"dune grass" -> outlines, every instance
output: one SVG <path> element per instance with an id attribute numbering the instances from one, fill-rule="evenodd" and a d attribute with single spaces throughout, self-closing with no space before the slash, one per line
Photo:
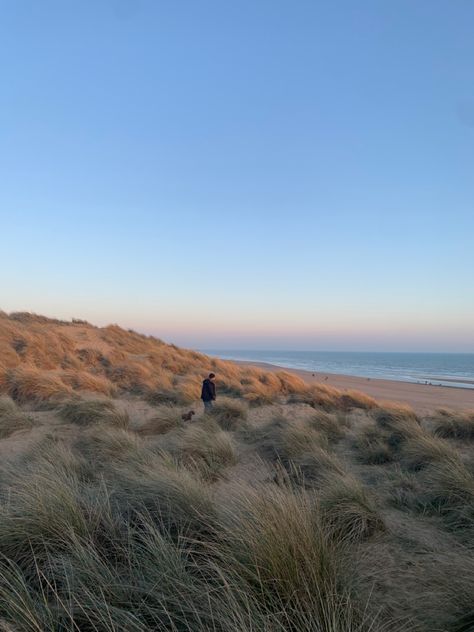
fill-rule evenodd
<path id="1" fill-rule="evenodd" d="M 396 452 L 405 441 L 422 436 L 423 432 L 419 420 L 413 410 L 407 407 L 400 406 L 398 407 L 393 406 L 389 408 L 377 408 L 372 411 L 372 415 L 375 420 L 376 425 L 382 432 L 388 445 Z"/>
<path id="2" fill-rule="evenodd" d="M 427 433 L 423 433 L 418 436 L 412 437 L 405 442 L 401 451 L 401 458 L 403 463 L 408 470 L 414 471 L 418 471 L 427 467 L 431 464 L 447 461 L 452 463 L 459 459 L 456 451 L 447 441 L 431 435 Z"/>
<path id="3" fill-rule="evenodd" d="M 350 423 L 347 416 L 343 414 L 332 414 L 321 411 L 316 411 L 311 417 L 308 423 L 313 428 L 326 436 L 329 443 L 335 443 L 341 440 L 345 436 L 347 429 Z"/>
<path id="4" fill-rule="evenodd" d="M 431 417 L 434 428 L 433 429 L 435 435 L 439 437 L 469 441 L 474 441 L 474 412 L 462 414 L 456 413 L 452 411 L 440 410 Z"/>
<path id="5" fill-rule="evenodd" d="M 472 589 L 474 578 L 474 477 L 470 413 L 437 412 L 422 418 L 406 407 L 376 404 L 363 394 L 339 391 L 325 385 L 307 385 L 291 374 L 238 366 L 114 326 L 99 329 L 82 322 L 53 321 L 27 314 L 0 315 L 0 393 L 0 510 L 0 630 L 19 632 L 359 632 L 467 632 L 473 626 Z M 212 415 L 197 414 L 189 423 L 180 416 L 198 404 L 201 380 L 211 369 L 217 374 L 218 398 Z"/>
<path id="6" fill-rule="evenodd" d="M 182 410 L 176 407 L 169 405 L 163 405 L 157 408 L 154 415 L 140 424 L 136 431 L 143 436 L 164 434 L 178 427 L 182 424 Z"/>
<path id="7" fill-rule="evenodd" d="M 7 397 L 0 397 L 0 439 L 6 438 L 18 431 L 25 430 L 29 430 L 37 424 L 31 415 L 29 415 L 21 411 L 17 406 L 14 401 Z"/>
<path id="8" fill-rule="evenodd" d="M 288 462 L 305 453 L 327 445 L 327 437 L 316 430 L 304 420 L 288 418 L 281 414 L 277 414 L 267 423 L 257 428 L 250 429 L 246 435 L 249 441 L 254 445 L 261 456 L 274 461 Z"/>
<path id="9" fill-rule="evenodd" d="M 127 413 L 118 410 L 112 401 L 108 400 L 81 400 L 77 399 L 68 401 L 61 406 L 59 410 L 59 414 L 64 421 L 81 426 L 86 426 L 94 424 L 103 423 L 110 424 L 118 428 L 127 428 L 129 423 L 129 417 Z"/>
<path id="10" fill-rule="evenodd" d="M 355 435 L 353 442 L 358 454 L 358 459 L 363 463 L 377 465 L 388 463 L 393 460 L 393 452 L 384 435 L 377 427 L 370 423 L 363 425 Z"/>
<path id="11" fill-rule="evenodd" d="M 302 379 L 286 371 L 269 372 L 255 367 L 242 366 L 176 347 L 151 336 L 145 336 L 131 330 L 125 330 L 115 325 L 99 328 L 79 319 L 68 322 L 25 313 L 7 315 L 3 311 L 0 315 L 0 393 L 8 394 L 19 403 L 47 404 L 51 399 L 53 406 L 58 400 L 70 398 L 73 392 L 92 392 L 110 396 L 127 394 L 146 398 L 153 405 L 190 405 L 199 398 L 202 380 L 212 371 L 217 374 L 217 388 L 221 394 L 239 397 L 253 406 L 270 404 L 306 392 L 308 387 Z M 341 393 L 333 389 L 331 402 L 336 402 Z"/>
<path id="12" fill-rule="evenodd" d="M 344 546 L 336 547 L 327 534 L 320 520 L 316 501 L 304 491 L 296 491 L 283 487 L 272 486 L 263 488 L 253 487 L 238 487 L 220 517 L 220 530 L 223 534 L 225 557 L 232 559 L 231 566 L 239 569 L 253 594 L 275 617 L 280 618 L 283 611 L 284 630 L 304 630 L 315 629 L 323 631 L 353 629 L 359 629 L 360 616 L 344 585 Z"/>
<path id="13" fill-rule="evenodd" d="M 19 366 L 6 372 L 6 393 L 19 404 L 32 403 L 38 405 L 59 401 L 70 396 L 73 392 L 72 388 L 63 382 L 60 376 L 56 373 L 27 366 Z"/>
<path id="14" fill-rule="evenodd" d="M 373 569 L 353 565 L 365 549 L 383 557 L 381 545 L 394 547 L 390 511 L 401 511 L 417 520 L 437 519 L 440 528 L 467 548 L 472 532 L 474 490 L 471 472 L 447 441 L 431 434 L 404 414 L 380 421 L 378 413 L 355 418 L 350 426 L 343 411 L 306 413 L 304 408 L 269 408 L 266 421 L 237 401 L 233 407 L 224 402 L 223 411 L 232 415 L 232 421 L 208 414 L 191 423 L 179 423 L 181 407 L 157 408 L 163 424 L 159 432 L 134 430 L 109 422 L 120 408 L 106 400 L 75 400 L 60 407 L 57 413 L 70 422 L 74 435 L 49 434 L 3 466 L 0 478 L 0 621 L 5 630 L 174 630 L 285 632 L 373 632 L 409 630 L 431 632 L 432 615 L 419 603 L 416 611 L 400 577 L 396 588 L 389 589 L 397 554 L 402 561 L 410 553 L 418 565 L 428 563 L 429 548 L 417 550 L 398 543 L 393 561 L 374 578 Z M 392 478 L 372 476 L 376 463 L 359 472 L 360 448 L 353 439 L 369 428 L 387 440 L 396 429 L 404 439 L 394 445 L 387 444 L 395 459 L 383 465 Z M 439 618 L 441 626 L 453 621 L 470 622 L 467 604 L 461 611 L 449 600 Z M 452 595 L 435 570 L 421 579 L 424 592 L 431 588 Z M 263 457 L 277 476 L 255 479 L 251 473 Z M 424 467 L 409 466 L 409 454 L 418 445 Z M 0 410 L 19 412 L 16 403 L 1 398 Z M 469 576 L 457 587 L 461 595 L 467 595 Z M 434 450 L 429 441 L 449 449 Z"/>
<path id="15" fill-rule="evenodd" d="M 466 530 L 474 536 L 474 477 L 471 471 L 464 465 L 460 459 L 455 456 L 432 464 L 424 471 L 422 480 L 424 487 L 422 498 L 426 505 L 444 517 L 449 528 L 457 532 Z"/>
<path id="16" fill-rule="evenodd" d="M 211 413 L 212 417 L 223 430 L 231 431 L 244 427 L 248 416 L 247 408 L 244 402 L 226 397 L 228 398 L 221 398 L 215 403 Z"/>
<path id="17" fill-rule="evenodd" d="M 207 480 L 215 480 L 221 475 L 226 467 L 236 464 L 238 460 L 234 441 L 228 432 L 222 430 L 212 418 L 202 420 L 198 423 L 188 424 L 180 433 L 176 435 L 168 445 L 170 452 L 179 460 L 189 466 L 198 468 L 202 476 Z"/>
<path id="18" fill-rule="evenodd" d="M 385 528 L 384 522 L 377 510 L 373 499 L 369 495 L 360 482 L 352 476 L 336 474 L 329 476 L 322 487 L 320 498 L 320 505 L 323 518 L 330 533 L 338 539 L 347 539 L 353 541 L 361 540 L 369 537 Z"/>

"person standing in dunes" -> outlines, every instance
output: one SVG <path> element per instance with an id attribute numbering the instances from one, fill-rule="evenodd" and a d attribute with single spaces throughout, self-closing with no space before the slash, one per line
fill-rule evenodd
<path id="1" fill-rule="evenodd" d="M 204 379 L 202 386 L 201 398 L 204 404 L 204 412 L 207 413 L 211 412 L 213 406 L 213 402 L 216 398 L 215 377 L 215 373 L 210 373 L 208 378 Z"/>

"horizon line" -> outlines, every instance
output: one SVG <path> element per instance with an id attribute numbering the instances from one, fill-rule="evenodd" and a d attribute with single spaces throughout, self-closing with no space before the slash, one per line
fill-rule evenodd
<path id="1" fill-rule="evenodd" d="M 400 351 L 380 350 L 375 351 L 371 350 L 342 350 L 320 349 L 287 349 L 269 348 L 265 349 L 251 348 L 197 348 L 196 351 L 204 353 L 211 352 L 228 351 L 233 352 L 235 351 L 240 353 L 249 351 L 250 352 L 282 352 L 290 353 L 294 352 L 299 353 L 356 353 L 405 354 L 409 353 L 437 355 L 437 354 L 470 355 L 474 355 L 474 351 L 422 351 L 404 350 Z"/>

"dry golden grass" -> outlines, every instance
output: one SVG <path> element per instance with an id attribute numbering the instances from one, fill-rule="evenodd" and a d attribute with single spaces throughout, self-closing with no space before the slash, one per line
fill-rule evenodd
<path id="1" fill-rule="evenodd" d="M 155 405 L 169 404 L 188 405 L 199 399 L 202 381 L 211 370 L 217 374 L 217 389 L 220 394 L 242 398 L 253 406 L 285 402 L 286 398 L 308 403 L 314 407 L 329 410 L 372 409 L 375 405 L 374 401 L 364 394 L 353 391 L 342 392 L 322 384 L 308 386 L 301 378 L 286 371 L 271 372 L 254 367 L 241 366 L 192 351 L 184 350 L 155 338 L 124 330 L 115 324 L 100 329 L 76 318 L 73 322 L 60 321 L 26 313 L 8 315 L 0 313 L 0 393 L 10 394 L 16 401 L 42 404 L 68 396 L 74 391 L 87 391 L 110 395 L 126 394 L 145 397 Z"/>
<path id="2" fill-rule="evenodd" d="M 350 389 L 339 394 L 338 399 L 336 402 L 336 408 L 347 411 L 356 408 L 367 410 L 373 409 L 378 405 L 375 399 L 366 394 L 356 390 Z"/>
<path id="3" fill-rule="evenodd" d="M 59 375 L 54 372 L 27 366 L 19 366 L 8 371 L 6 377 L 6 391 L 13 399 L 19 403 L 26 403 L 31 402 L 37 404 L 44 404 L 53 401 L 57 401 L 66 397 L 70 396 L 73 392 L 72 388 L 64 383 Z"/>
<path id="4" fill-rule="evenodd" d="M 341 391 L 333 387 L 322 384 L 313 384 L 309 385 L 305 384 L 298 390 L 293 391 L 290 395 L 289 402 L 300 403 L 305 403 L 316 409 L 321 409 L 327 411 L 349 411 L 353 409 L 358 409 L 369 410 L 377 406 L 377 402 L 371 397 L 361 392 L 354 390 Z"/>
<path id="5" fill-rule="evenodd" d="M 81 391 L 95 393 L 99 393 L 108 396 L 114 396 L 117 392 L 117 388 L 109 379 L 103 376 L 93 374 L 83 370 L 78 370 L 70 369 L 61 373 L 61 378 L 64 383 L 76 391 Z"/>

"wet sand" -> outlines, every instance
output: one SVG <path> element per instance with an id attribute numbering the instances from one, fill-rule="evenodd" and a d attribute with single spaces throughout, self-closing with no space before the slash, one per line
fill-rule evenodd
<path id="1" fill-rule="evenodd" d="M 469 410 L 474 411 L 474 389 L 418 384 L 400 381 L 350 376 L 337 374 L 316 372 L 314 374 L 310 371 L 277 366 L 262 362 L 234 361 L 240 364 L 255 366 L 273 371 L 286 370 L 299 376 L 309 383 L 322 383 L 343 390 L 354 389 L 365 393 L 379 400 L 397 402 L 411 405 L 417 412 L 429 412 L 441 408 L 447 408 L 459 410 Z"/>

